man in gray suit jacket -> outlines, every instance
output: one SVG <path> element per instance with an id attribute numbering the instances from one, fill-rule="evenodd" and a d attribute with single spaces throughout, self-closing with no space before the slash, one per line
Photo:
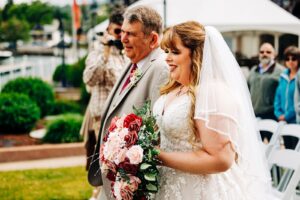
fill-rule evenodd
<path id="1" fill-rule="evenodd" d="M 111 182 L 101 172 L 99 164 L 99 151 L 102 140 L 108 128 L 112 118 L 115 116 L 120 116 L 124 114 L 128 114 L 133 112 L 132 107 L 134 106 L 139 107 L 143 105 L 146 100 L 151 100 L 151 108 L 159 95 L 159 89 L 168 79 L 169 72 L 163 51 L 159 48 L 160 36 L 162 32 L 162 21 L 161 17 L 156 11 L 151 8 L 143 6 L 138 6 L 127 10 L 124 15 L 124 21 L 122 27 L 122 35 L 121 40 L 124 46 L 125 54 L 131 61 L 112 90 L 107 100 L 102 114 L 100 131 L 96 148 L 92 163 L 89 170 L 88 179 L 91 185 L 96 186 L 102 185 L 100 200 L 113 199 L 111 191 Z"/>

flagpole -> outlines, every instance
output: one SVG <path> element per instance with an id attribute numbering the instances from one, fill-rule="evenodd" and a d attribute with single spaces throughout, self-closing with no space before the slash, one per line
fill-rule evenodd
<path id="1" fill-rule="evenodd" d="M 72 18 L 72 52 L 74 53 L 72 53 L 74 57 L 73 58 L 75 57 L 75 61 L 79 60 L 78 59 L 77 50 L 77 36 L 76 23 L 74 8 L 75 4 L 75 0 L 73 0 L 73 4 L 71 8 Z"/>

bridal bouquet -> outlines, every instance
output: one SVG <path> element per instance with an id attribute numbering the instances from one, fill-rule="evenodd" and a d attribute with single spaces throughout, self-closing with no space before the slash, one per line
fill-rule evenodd
<path id="1" fill-rule="evenodd" d="M 103 139 L 103 143 L 100 150 L 100 159 L 102 163 L 101 170 L 105 173 L 107 178 L 112 181 L 111 185 L 112 195 L 118 200 L 144 199 L 142 200 L 150 199 L 153 193 L 158 192 L 158 177 L 159 173 L 157 167 L 158 161 L 157 156 L 159 152 L 154 147 L 158 145 L 159 133 L 156 128 L 155 119 L 151 114 L 150 107 L 150 102 L 146 102 L 146 104 L 140 109 L 133 107 L 134 113 L 120 117 L 114 117 L 111 122 L 108 131 Z"/>

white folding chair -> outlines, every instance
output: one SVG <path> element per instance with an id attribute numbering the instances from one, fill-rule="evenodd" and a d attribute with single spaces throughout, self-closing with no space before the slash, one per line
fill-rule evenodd
<path id="1" fill-rule="evenodd" d="M 262 120 L 258 120 L 257 123 L 259 131 L 259 138 L 261 138 L 260 133 L 260 131 L 266 131 L 271 133 L 272 135 L 270 140 L 268 144 L 264 143 L 263 139 L 261 142 L 262 148 L 264 152 L 267 159 L 272 149 L 278 140 L 278 135 L 282 126 L 286 123 L 282 122 L 278 122 L 274 120 L 270 119 L 260 119 Z"/>
<path id="2" fill-rule="evenodd" d="M 278 187 L 274 188 L 273 193 L 276 197 L 281 199 L 282 200 L 291 200 L 295 199 L 296 195 L 296 187 L 300 179 L 300 152 L 294 151 L 295 150 L 283 149 L 276 149 L 272 151 L 268 160 L 270 169 L 275 165 L 281 167 L 293 170 L 294 172 L 291 176 L 288 183 L 286 188 L 284 191 L 280 191 Z"/>
<path id="3" fill-rule="evenodd" d="M 300 150 L 300 125 L 296 124 L 284 124 L 280 129 L 278 132 L 278 136 L 277 136 L 281 141 L 283 136 L 292 136 L 298 139 L 298 142 L 294 149 L 291 151 L 295 151 L 299 152 Z M 291 170 L 286 170 L 282 175 L 279 183 L 278 186 L 279 189 L 282 190 L 287 187 L 288 181 L 291 178 L 292 172 Z M 278 149 L 278 147 L 275 147 L 270 151 L 275 151 L 276 148 Z M 274 173 L 273 175 L 275 175 Z"/>

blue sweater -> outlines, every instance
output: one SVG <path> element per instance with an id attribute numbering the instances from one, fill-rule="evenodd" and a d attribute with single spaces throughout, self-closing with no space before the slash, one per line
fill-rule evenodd
<path id="1" fill-rule="evenodd" d="M 279 84 L 276 90 L 276 92 L 274 102 L 274 113 L 277 118 L 278 118 L 282 115 L 284 115 L 287 123 L 295 123 L 296 121 L 296 116 L 294 104 L 295 81 L 294 77 L 291 81 L 289 77 L 290 71 L 289 69 L 286 69 L 280 76 Z"/>

